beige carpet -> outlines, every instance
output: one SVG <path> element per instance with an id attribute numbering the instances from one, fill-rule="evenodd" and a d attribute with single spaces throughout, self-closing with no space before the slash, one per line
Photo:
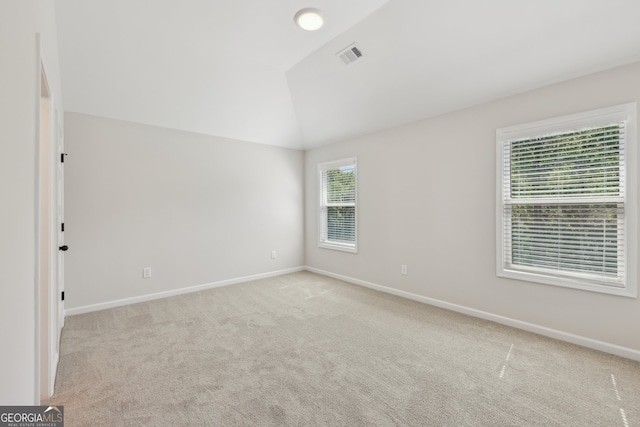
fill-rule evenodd
<path id="1" fill-rule="evenodd" d="M 359 287 L 304 271 L 303 272 L 67 318 L 63 334 L 56 392 L 50 402 L 65 406 L 66 426 L 407 426 L 640 426 L 640 363 L 587 349 Z"/>

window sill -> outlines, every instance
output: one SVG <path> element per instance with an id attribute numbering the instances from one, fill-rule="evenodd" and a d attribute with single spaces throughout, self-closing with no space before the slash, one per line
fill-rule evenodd
<path id="1" fill-rule="evenodd" d="M 592 283 L 578 279 L 555 277 L 546 275 L 539 273 L 505 269 L 498 269 L 497 276 L 506 278 L 568 288 L 620 296 L 631 298 L 637 298 L 637 288 L 628 286 L 624 287 L 620 287 L 612 285 Z"/>
<path id="2" fill-rule="evenodd" d="M 322 242 L 318 244 L 319 249 L 320 248 L 334 250 L 352 253 L 358 253 L 357 245 L 353 245 L 334 242 Z"/>

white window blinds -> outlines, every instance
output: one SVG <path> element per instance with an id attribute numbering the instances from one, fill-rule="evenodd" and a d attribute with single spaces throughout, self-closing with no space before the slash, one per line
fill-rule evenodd
<path id="1" fill-rule="evenodd" d="M 579 125 L 547 133 L 543 126 L 530 136 L 505 138 L 498 142 L 501 151 L 500 214 L 499 270 L 528 274 L 527 279 L 543 276 L 553 279 L 552 284 L 580 283 L 592 286 L 626 288 L 629 270 L 627 252 L 628 221 L 627 214 L 627 159 L 627 121 L 611 118 L 607 120 L 580 121 Z"/>
<path id="2" fill-rule="evenodd" d="M 339 161 L 320 164 L 318 167 L 320 188 L 319 239 L 319 246 L 327 248 L 356 252 L 357 248 L 356 211 L 356 159 L 352 158 Z"/>

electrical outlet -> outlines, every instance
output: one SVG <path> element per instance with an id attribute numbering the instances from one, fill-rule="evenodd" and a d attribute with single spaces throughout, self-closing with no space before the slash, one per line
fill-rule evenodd
<path id="1" fill-rule="evenodd" d="M 401 274 L 403 275 L 407 275 L 408 273 L 408 269 L 407 265 L 401 265 Z"/>
<path id="2" fill-rule="evenodd" d="M 152 272 L 151 267 L 147 267 L 143 269 L 143 278 L 151 278 L 152 274 L 151 274 Z"/>
<path id="3" fill-rule="evenodd" d="M 271 251 L 271 259 L 275 259 L 277 258 L 277 254 L 275 250 L 273 251 Z"/>

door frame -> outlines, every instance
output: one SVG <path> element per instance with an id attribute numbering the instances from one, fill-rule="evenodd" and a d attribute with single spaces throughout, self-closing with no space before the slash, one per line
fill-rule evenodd
<path id="1" fill-rule="evenodd" d="M 56 110 L 55 124 L 56 140 L 56 148 L 54 156 L 54 162 L 56 165 L 56 177 L 55 181 L 56 191 L 55 193 L 56 199 L 55 223 L 57 231 L 57 242 L 58 246 L 64 245 L 64 231 L 62 227 L 64 223 L 64 167 L 63 156 L 65 156 L 64 149 L 64 134 L 63 119 L 64 113 Z M 56 355 L 55 366 L 57 366 L 59 355 L 59 347 L 61 331 L 64 326 L 64 306 L 65 302 L 62 296 L 65 288 L 64 285 L 65 259 L 64 252 L 56 250 L 57 258 L 57 297 L 54 299 L 57 303 L 57 341 L 53 344 L 56 351 Z"/>
<path id="2" fill-rule="evenodd" d="M 47 77 L 47 66 L 42 52 L 40 34 L 36 34 L 37 74 L 36 99 L 36 118 L 35 129 L 36 133 L 35 178 L 35 225 L 36 229 L 35 266 L 35 288 L 34 292 L 35 314 L 35 345 L 34 349 L 35 375 L 35 402 L 39 403 L 44 398 L 48 398 L 53 394 L 59 356 L 58 347 L 61 329 L 58 299 L 59 264 L 58 243 L 58 185 L 56 160 L 60 158 L 59 149 L 59 112 L 55 107 L 55 98 Z"/>

